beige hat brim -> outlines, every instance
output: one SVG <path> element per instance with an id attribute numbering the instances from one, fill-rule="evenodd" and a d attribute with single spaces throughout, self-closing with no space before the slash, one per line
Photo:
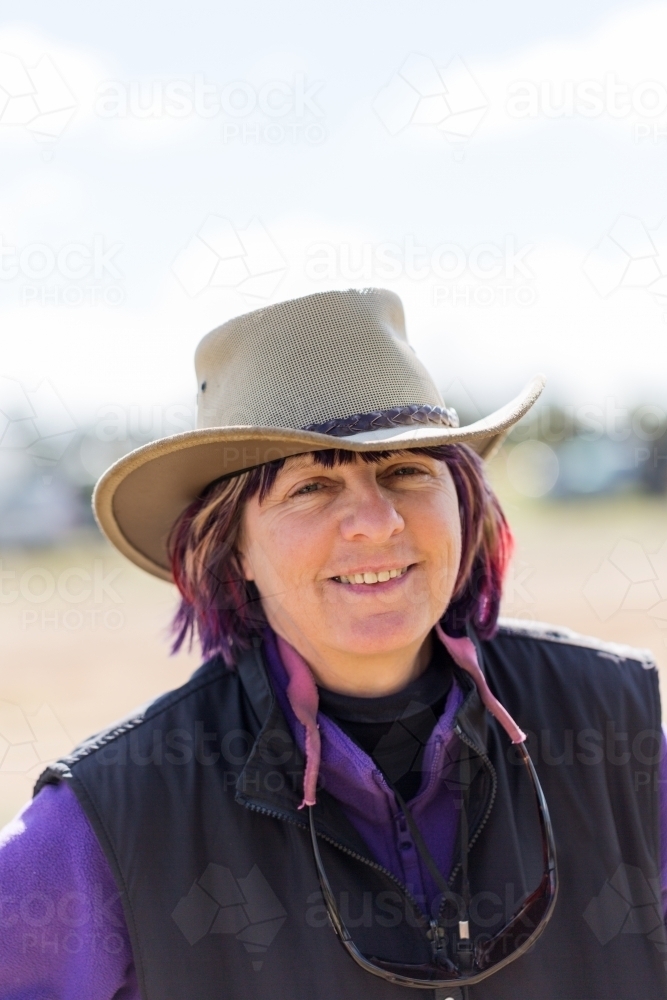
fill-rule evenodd
<path id="1" fill-rule="evenodd" d="M 138 566 L 161 579 L 173 581 L 165 545 L 170 529 L 184 509 L 215 479 L 280 458 L 317 450 L 336 448 L 358 452 L 465 443 L 487 460 L 493 455 L 512 426 L 532 407 L 544 388 L 545 376 L 537 374 L 516 398 L 490 415 L 464 427 L 448 428 L 431 425 L 388 428 L 341 437 L 306 431 L 268 427 L 230 427 L 193 430 L 160 439 L 134 450 L 111 466 L 98 481 L 93 494 L 93 509 L 100 528 L 113 545 Z"/>

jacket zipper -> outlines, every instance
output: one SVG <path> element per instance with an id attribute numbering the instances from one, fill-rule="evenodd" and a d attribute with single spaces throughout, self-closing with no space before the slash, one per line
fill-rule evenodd
<path id="1" fill-rule="evenodd" d="M 456 725 L 454 731 L 461 741 L 473 750 L 479 756 L 491 777 L 492 787 L 485 813 L 469 841 L 469 849 L 474 845 L 486 824 L 491 812 L 497 792 L 497 774 L 487 754 L 482 751 L 477 745 L 464 734 L 460 726 Z M 441 922 L 445 905 L 447 900 L 443 898 L 437 918 L 430 918 L 430 930 L 428 936 L 430 940 L 434 959 L 447 958 L 444 943 L 446 931 Z M 452 887 L 453 883 L 461 868 L 460 860 L 453 869 L 448 880 L 448 885 Z"/>
<path id="2" fill-rule="evenodd" d="M 327 835 L 320 832 L 319 836 L 347 855 L 375 870 L 383 874 L 398 887 L 414 908 L 429 924 L 427 935 L 435 960 L 441 956 L 445 931 L 440 922 L 446 901 L 442 901 L 438 918 L 429 917 L 409 891 L 392 872 L 383 866 L 346 847 Z M 469 739 L 457 724 L 454 730 L 457 736 L 479 756 L 491 776 L 492 788 L 485 814 L 469 841 L 469 849 L 475 843 L 487 822 L 494 803 L 497 791 L 497 777 L 495 769 L 487 755 Z M 307 831 L 307 826 L 287 815 L 247 801 L 246 806 L 250 809 L 264 815 L 288 822 Z M 451 886 L 462 865 L 458 862 L 452 871 L 447 883 Z"/>
<path id="3" fill-rule="evenodd" d="M 392 872 L 383 866 L 344 846 L 326 834 L 320 833 L 317 835 L 325 840 L 347 855 L 384 874 L 399 888 L 415 909 L 426 920 L 430 919 L 409 891 Z M 307 826 L 301 823 L 285 814 L 274 811 L 247 801 L 246 807 L 252 810 L 268 816 L 286 821 L 306 831 L 308 830 Z"/>
<path id="4" fill-rule="evenodd" d="M 346 847 L 327 835 L 320 832 L 319 836 L 347 855 L 382 873 L 392 881 L 410 902 L 416 912 L 420 914 L 429 925 L 426 937 L 430 944 L 434 960 L 438 959 L 443 951 L 443 940 L 445 931 L 438 921 L 428 916 L 405 886 L 385 867 L 373 861 Z M 307 831 L 307 826 L 285 815 L 251 803 L 246 803 L 247 808 L 267 816 L 283 820 Z"/>
<path id="5" fill-rule="evenodd" d="M 484 828 L 488 820 L 495 801 L 497 790 L 497 775 L 494 767 L 487 754 L 483 751 L 471 740 L 464 734 L 461 728 L 457 725 L 454 731 L 461 741 L 475 751 L 482 761 L 490 775 L 492 782 L 492 786 L 486 810 L 482 819 L 474 832 L 469 839 L 469 850 L 474 845 Z M 461 869 L 461 863 L 459 860 L 453 869 L 448 880 L 450 887 Z"/>

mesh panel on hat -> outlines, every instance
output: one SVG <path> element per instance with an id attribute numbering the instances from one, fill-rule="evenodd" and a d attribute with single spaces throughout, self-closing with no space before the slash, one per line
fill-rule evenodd
<path id="1" fill-rule="evenodd" d="M 300 428 L 312 423 L 413 404 L 443 405 L 439 392 L 405 339 L 403 312 L 399 298 L 392 293 L 382 290 L 326 292 L 286 302 L 238 317 L 209 334 L 197 348 L 196 367 L 200 386 L 198 427 L 244 425 Z"/>

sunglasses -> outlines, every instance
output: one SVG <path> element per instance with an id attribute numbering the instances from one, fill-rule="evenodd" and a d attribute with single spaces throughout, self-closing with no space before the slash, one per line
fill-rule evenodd
<path id="1" fill-rule="evenodd" d="M 457 963 L 443 955 L 431 964 L 399 965 L 363 955 L 354 942 L 339 912 L 319 851 L 313 808 L 308 807 L 312 848 L 321 889 L 330 920 L 337 935 L 350 957 L 365 971 L 392 984 L 421 989 L 447 989 L 480 983 L 518 959 L 532 947 L 545 930 L 554 910 L 558 888 L 555 842 L 546 800 L 530 756 L 521 742 L 517 747 L 532 783 L 537 805 L 542 840 L 543 872 L 539 885 L 525 900 L 505 926 L 490 939 L 481 939 L 472 945 L 463 890 L 464 911 L 458 924 Z M 465 887 L 467 883 L 467 811 L 464 804 L 462 808 L 462 875 Z M 445 938 L 445 928 L 438 922 L 432 921 L 431 938 L 434 943 Z M 423 842 L 401 798 L 397 795 L 413 833 Z M 437 882 L 447 886 L 439 872 Z M 535 927 L 527 937 L 526 926 Z"/>

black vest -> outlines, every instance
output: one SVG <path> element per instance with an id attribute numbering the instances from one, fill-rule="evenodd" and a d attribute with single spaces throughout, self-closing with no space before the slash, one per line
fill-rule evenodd
<path id="1" fill-rule="evenodd" d="M 435 994 L 390 985 L 356 967 L 335 937 L 322 902 L 301 801 L 303 761 L 270 688 L 259 643 L 229 672 L 218 657 L 204 664 L 183 687 L 157 699 L 149 708 L 88 741 L 44 773 L 37 785 L 68 780 L 102 844 L 121 894 L 144 1000 L 400 1000 Z M 470 1000 L 659 1000 L 667 997 L 667 942 L 660 901 L 660 843 L 659 810 L 660 709 L 656 666 L 644 652 L 589 640 L 565 630 L 516 622 L 502 625 L 495 639 L 477 644 L 491 689 L 529 735 L 528 744 L 552 815 L 558 854 L 560 891 L 552 920 L 532 950 L 469 992 Z M 534 797 L 526 774 L 505 734 L 484 709 L 466 673 L 455 674 L 467 694 L 456 723 L 480 752 L 470 800 L 471 936 L 492 935 L 504 925 L 541 876 L 541 844 Z M 363 953 L 416 965 L 431 959 L 423 909 L 391 874 L 378 865 L 334 798 L 320 788 L 316 810 L 321 852 L 342 914 Z"/>

